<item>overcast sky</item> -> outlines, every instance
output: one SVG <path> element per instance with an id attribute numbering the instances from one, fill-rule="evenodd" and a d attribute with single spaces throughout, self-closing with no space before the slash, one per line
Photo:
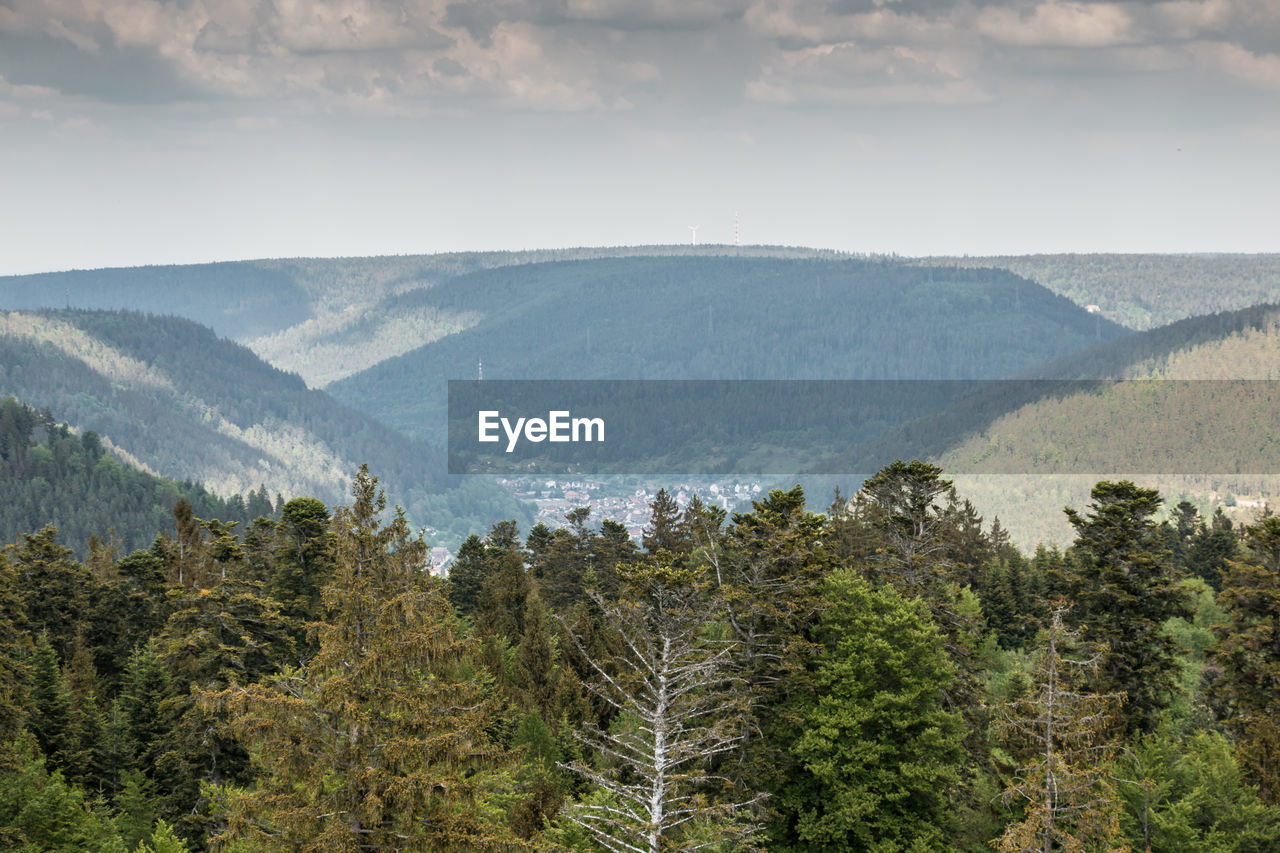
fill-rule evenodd
<path id="1" fill-rule="evenodd" d="M 694 224 L 701 242 L 731 242 L 736 210 L 744 243 L 799 244 L 864 252 L 989 254 L 1046 251 L 1280 251 L 1280 2 L 1270 0 L 1131 0 L 1127 3 L 1014 0 L 659 0 L 487 0 L 453 3 L 431 0 L 0 0 L 0 273 L 241 258 L 688 242 Z"/>

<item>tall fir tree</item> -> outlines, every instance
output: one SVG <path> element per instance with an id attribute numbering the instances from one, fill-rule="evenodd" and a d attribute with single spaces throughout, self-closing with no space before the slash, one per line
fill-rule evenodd
<path id="1" fill-rule="evenodd" d="M 1268 802 L 1280 805 L 1280 516 L 1269 516 L 1246 529 L 1247 554 L 1240 559 L 1229 561 L 1218 599 L 1228 621 L 1217 629 L 1219 643 L 1214 655 L 1222 669 L 1222 676 L 1213 683 L 1212 694 L 1227 728 L 1236 736 L 1241 765 Z"/>
<path id="2" fill-rule="evenodd" d="M 1164 630 L 1165 621 L 1173 617 L 1192 617 L 1186 590 L 1178 585 L 1169 551 L 1161 549 L 1162 541 L 1153 518 L 1162 500 L 1156 490 L 1138 487 L 1130 481 L 1100 482 L 1092 488 L 1089 512 L 1085 516 L 1070 508 L 1064 510 L 1077 535 L 1073 548 L 1079 562 L 1077 573 L 1067 584 L 1076 606 L 1070 615 L 1076 625 L 1083 626 L 1084 640 L 1106 646 L 1098 668 L 1099 692 L 1125 694 L 1121 719 L 1127 734 L 1153 731 L 1162 710 L 1172 702 L 1178 668 L 1175 642 Z"/>
<path id="3" fill-rule="evenodd" d="M 336 566 L 332 582 L 322 593 L 328 616 L 315 629 L 318 652 L 300 668 L 286 670 L 262 683 L 207 694 L 208 704 L 231 712 L 236 733 L 250 746 L 258 768 L 258 786 L 235 795 L 227 828 L 218 840 L 255 839 L 264 844 L 303 851 L 351 851 L 373 849 L 485 850 L 500 847 L 504 832 L 486 821 L 478 800 L 486 763 L 495 759 L 483 729 L 486 717 L 473 664 L 475 644 L 459 635 L 442 588 L 425 569 L 425 544 L 411 534 L 401 512 L 385 527 L 380 521 L 386 500 L 364 466 L 353 481 L 353 506 L 338 510 L 334 518 Z"/>

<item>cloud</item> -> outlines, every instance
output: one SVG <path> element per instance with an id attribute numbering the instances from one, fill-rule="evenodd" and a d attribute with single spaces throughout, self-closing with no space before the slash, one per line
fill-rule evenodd
<path id="1" fill-rule="evenodd" d="M 859 104 L 914 103 L 941 104 L 973 103 L 987 100 L 990 96 L 968 76 L 972 61 L 959 54 L 943 50 L 897 45 L 888 47 L 868 46 L 852 42 L 786 51 L 776 61 L 766 66 L 760 78 L 748 84 L 748 97 L 765 102 L 781 103 L 808 102 Z"/>
<path id="2" fill-rule="evenodd" d="M 1228 75 L 1258 88 L 1280 91 L 1280 56 L 1275 54 L 1257 55 L 1235 44 L 1219 42 L 1199 42 L 1190 46 L 1190 52 L 1199 65 L 1207 69 Z"/>
<path id="3" fill-rule="evenodd" d="M 692 98 L 681 84 L 695 74 L 709 103 L 724 104 L 727 96 L 748 104 L 961 104 L 1013 96 L 1028 73 L 1068 88 L 1103 73 L 1112 77 L 1183 72 L 1249 91 L 1272 90 L 1280 52 L 1280 6 L 1246 0 L 651 0 L 290 0 L 7 0 L 0 7 L 0 72 L 12 81 L 108 103 L 276 103 L 288 111 L 418 113 L 441 109 L 584 111 L 624 109 Z"/>
<path id="4" fill-rule="evenodd" d="M 1028 12 L 1011 7 L 988 7 L 977 15 L 976 28 L 980 34 L 999 44 L 1040 47 L 1103 47 L 1133 43 L 1132 18 L 1120 5 L 1112 3 L 1059 2 L 1051 0 L 1037 5 Z"/>

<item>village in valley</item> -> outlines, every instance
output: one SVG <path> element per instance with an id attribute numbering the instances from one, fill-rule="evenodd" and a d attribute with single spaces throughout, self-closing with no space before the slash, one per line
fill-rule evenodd
<path id="1" fill-rule="evenodd" d="M 626 488 L 592 479 L 563 479 L 541 476 L 537 477 L 497 478 L 496 482 L 511 492 L 515 498 L 532 502 L 537 508 L 536 521 L 554 529 L 569 526 L 565 516 L 573 509 L 588 506 L 592 511 L 590 521 L 597 525 L 605 519 L 624 525 L 630 537 L 638 543 L 650 517 L 650 506 L 660 488 L 666 488 L 682 509 L 696 495 L 705 503 L 733 512 L 752 499 L 758 499 L 766 488 L 760 481 L 693 479 L 669 483 L 637 478 L 626 480 Z M 445 572 L 454 555 L 448 547 L 436 546 L 430 552 L 432 572 Z"/>

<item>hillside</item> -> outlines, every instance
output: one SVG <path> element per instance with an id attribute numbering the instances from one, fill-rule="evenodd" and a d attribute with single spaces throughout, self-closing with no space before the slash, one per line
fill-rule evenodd
<path id="1" fill-rule="evenodd" d="M 361 462 L 384 477 L 393 500 L 403 504 L 415 520 L 443 529 L 460 528 L 497 517 L 523 517 L 521 507 L 486 484 L 470 483 L 458 490 L 445 479 L 442 453 L 407 438 L 333 400 L 324 392 L 307 389 L 301 379 L 264 363 L 245 347 L 218 337 L 212 330 L 183 319 L 123 312 L 63 311 L 0 313 L 0 392 L 40 408 L 48 407 L 80 430 L 93 430 L 112 444 L 122 458 L 150 472 L 201 483 L 218 494 L 246 493 L 264 486 L 269 494 L 316 496 L 328 502 L 345 502 L 350 481 Z"/>
<path id="2" fill-rule="evenodd" d="M 272 495 L 254 492 L 224 500 L 196 484 L 158 477 L 120 461 L 97 432 L 74 433 L 51 417 L 9 397 L 0 402 L 0 489 L 6 498 L 0 505 L 0 543 L 13 542 L 20 533 L 32 533 L 51 523 L 59 529 L 59 540 L 85 557 L 92 534 L 117 546 L 122 553 L 148 547 L 159 533 L 174 529 L 173 507 L 181 499 L 188 500 L 196 517 L 239 523 L 242 528 L 259 515 L 272 516 L 278 509 Z"/>
<path id="3" fill-rule="evenodd" d="M 548 263 L 483 271 L 390 299 L 379 314 L 402 315 L 420 311 L 476 316 L 475 325 L 329 386 L 335 397 L 410 435 L 437 442 L 443 426 L 446 380 L 476 377 L 480 361 L 486 378 L 806 379 L 995 378 L 1122 334 L 1126 331 L 1017 276 L 1002 271 L 925 269 L 890 261 L 770 259 L 710 256 L 640 258 Z"/>
<path id="4" fill-rule="evenodd" d="M 217 263 L 71 271 L 0 277 L 0 309 L 119 309 L 181 316 L 210 327 L 218 334 L 245 343 L 266 361 L 303 377 L 310 386 L 317 388 L 471 325 L 476 316 L 443 314 L 429 310 L 387 313 L 381 305 L 402 294 L 428 288 L 455 277 L 480 270 L 548 261 L 610 257 L 674 256 L 729 252 L 745 257 L 832 257 L 832 252 L 788 247 L 740 247 L 641 246 L 344 258 L 271 259 Z"/>
<path id="5" fill-rule="evenodd" d="M 1219 312 L 1232 311 L 1280 300 L 1280 254 L 1242 255 L 1057 254 L 1047 255 L 979 257 L 943 257 L 920 259 L 920 264 L 974 268 L 988 267 L 1012 271 L 1082 305 L 1096 304 L 1106 317 L 1132 329 L 1149 330 L 1187 318 Z"/>
<path id="6" fill-rule="evenodd" d="M 1273 380 L 1280 379 L 1280 305 L 1262 305 L 1247 309 L 1194 318 L 1097 346 L 1026 371 L 1023 376 L 1054 380 L 1102 378 L 1178 380 L 1160 385 L 1060 384 L 1053 382 L 1022 387 L 1013 395 L 1000 396 L 1007 389 L 993 388 L 983 397 L 958 402 L 859 449 L 854 456 L 863 460 L 844 466 L 859 469 L 898 452 L 910 434 L 915 445 L 930 448 L 929 458 L 955 474 L 988 515 L 997 514 L 1027 537 L 1023 545 L 1046 539 L 1066 542 L 1070 534 L 1060 511 L 1063 504 L 1080 505 L 1098 477 L 1129 473 L 1174 499 L 1185 495 L 1201 501 L 1236 504 L 1244 516 L 1280 495 L 1280 387 Z M 1114 460 L 1131 460 L 1132 471 L 1115 471 Z M 1009 472 L 1034 470 L 1045 474 L 1032 477 Z"/>

